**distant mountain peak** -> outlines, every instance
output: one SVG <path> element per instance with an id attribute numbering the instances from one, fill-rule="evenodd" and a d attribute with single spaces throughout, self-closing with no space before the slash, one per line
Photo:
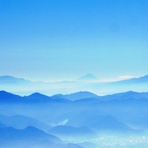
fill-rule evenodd
<path id="1" fill-rule="evenodd" d="M 98 78 L 92 74 L 90 73 L 89 73 L 85 75 L 77 79 L 77 80 L 88 81 L 97 80 Z"/>
<path id="2" fill-rule="evenodd" d="M 37 92 L 34 93 L 28 96 L 24 96 L 24 98 L 27 98 L 31 100 L 37 100 L 40 101 L 38 100 L 43 101 L 49 100 L 50 97 Z"/>
<path id="3" fill-rule="evenodd" d="M 45 96 L 45 95 L 38 92 L 34 92 L 36 93 L 32 93 L 32 94 L 28 96 L 32 96 L 36 97 L 41 96 Z"/>

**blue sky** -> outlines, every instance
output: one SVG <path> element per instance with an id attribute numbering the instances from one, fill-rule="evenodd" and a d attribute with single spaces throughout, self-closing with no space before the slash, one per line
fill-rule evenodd
<path id="1" fill-rule="evenodd" d="M 148 51 L 148 0 L 0 0 L 0 75 L 12 75 L 18 77 L 22 77 L 33 80 L 49 80 L 74 79 L 88 73 L 92 73 L 101 79 L 127 75 L 138 76 L 148 74 L 148 57 L 147 59 Z"/>

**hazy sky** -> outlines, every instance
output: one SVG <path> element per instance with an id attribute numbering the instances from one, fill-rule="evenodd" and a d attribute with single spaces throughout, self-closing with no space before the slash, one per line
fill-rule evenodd
<path id="1" fill-rule="evenodd" d="M 88 73 L 92 73 L 99 78 L 118 77 L 118 76 L 131 75 L 135 76 L 148 74 L 148 0 L 0 0 L 0 75 L 12 75 L 18 77 L 23 77 L 28 79 L 37 80 L 67 79 L 79 77 Z"/>

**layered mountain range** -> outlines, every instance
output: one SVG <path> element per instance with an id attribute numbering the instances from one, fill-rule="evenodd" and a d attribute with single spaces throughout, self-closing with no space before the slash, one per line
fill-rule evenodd
<path id="1" fill-rule="evenodd" d="M 1 136 L 0 140 L 3 146 L 7 148 L 13 145 L 14 147 L 25 146 L 32 147 L 29 145 L 36 146 L 45 148 L 48 147 L 55 148 L 59 147 L 64 148 L 87 148 L 86 143 L 92 147 L 104 147 L 104 141 L 98 143 L 98 138 L 102 137 L 103 138 L 109 136 L 122 137 L 146 137 L 148 130 L 148 107 L 148 92 L 135 92 L 131 91 L 109 95 L 99 96 L 93 93 L 85 91 L 81 91 L 76 93 L 64 95 L 60 94 L 50 96 L 38 93 L 34 93 L 30 95 L 26 96 L 22 96 L 18 95 L 8 92 L 4 91 L 0 91 L 0 130 Z M 144 144 L 145 146 L 147 143 L 145 139 Z"/>
<path id="2" fill-rule="evenodd" d="M 129 91 L 136 91 L 140 92 L 147 91 L 148 87 L 148 75 L 142 76 L 140 77 L 127 79 L 118 81 L 106 82 L 99 81 L 97 77 L 92 74 L 87 74 L 75 80 L 67 81 L 44 82 L 38 81 L 40 82 L 35 82 L 21 78 L 17 78 L 12 76 L 0 76 L 0 90 L 4 90 L 21 95 L 27 95 L 35 92 L 39 92 L 47 95 L 62 94 L 69 94 L 73 92 L 84 91 L 89 91 L 94 93 L 97 94 L 103 95 Z"/>

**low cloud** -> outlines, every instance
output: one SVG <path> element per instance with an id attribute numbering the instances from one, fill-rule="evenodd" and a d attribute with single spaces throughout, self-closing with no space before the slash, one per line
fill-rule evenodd
<path id="1" fill-rule="evenodd" d="M 70 119 L 65 119 L 65 120 L 58 122 L 60 123 L 55 123 L 52 124 L 50 125 L 55 126 L 66 125 L 66 124 L 69 120 Z"/>
<path id="2" fill-rule="evenodd" d="M 134 76 L 126 75 L 122 76 L 119 76 L 118 79 L 122 80 L 127 79 L 134 78 Z"/>

